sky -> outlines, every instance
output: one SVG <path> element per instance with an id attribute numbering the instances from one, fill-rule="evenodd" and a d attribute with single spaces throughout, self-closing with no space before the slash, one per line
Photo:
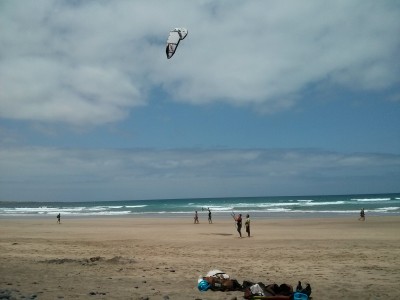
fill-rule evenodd
<path id="1" fill-rule="evenodd" d="M 387 0 L 299 1 L 178 0 L 114 1 L 46 0 L 24 1 L 0 0 L 0 201 L 85 201 L 260 196 L 388 193 L 400 191 L 400 2 Z M 188 36 L 181 41 L 174 56 L 167 60 L 165 49 L 169 31 L 177 27 L 187 28 Z"/>

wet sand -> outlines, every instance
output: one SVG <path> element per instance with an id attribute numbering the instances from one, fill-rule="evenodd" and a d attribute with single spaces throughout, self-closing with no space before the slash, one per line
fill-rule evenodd
<path id="1" fill-rule="evenodd" d="M 239 239 L 232 219 L 214 220 L 214 225 L 200 219 L 200 224 L 193 224 L 193 219 L 149 218 L 124 218 L 61 219 L 61 224 L 56 224 L 56 218 L 0 219 L 0 294 L 20 299 L 100 299 L 243 299 L 243 292 L 199 292 L 197 288 L 197 278 L 213 269 L 220 269 L 241 283 L 245 280 L 254 282 L 291 284 L 295 287 L 298 281 L 311 283 L 313 299 L 395 299 L 399 296 L 400 268 L 400 217 L 372 217 L 363 222 L 357 221 L 357 217 L 351 218 L 306 219 L 296 220 L 252 220 L 252 237 Z"/>

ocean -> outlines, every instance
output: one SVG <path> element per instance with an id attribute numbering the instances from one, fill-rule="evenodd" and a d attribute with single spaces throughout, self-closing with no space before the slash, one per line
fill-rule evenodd
<path id="1" fill-rule="evenodd" d="M 219 218 L 230 217 L 232 213 L 250 214 L 252 218 L 305 218 L 320 217 L 357 216 L 363 207 L 367 216 L 391 216 L 400 215 L 400 193 L 393 194 L 378 194 L 311 196 L 250 197 L 222 198 L 199 198 L 177 199 L 147 200 L 99 201 L 71 202 L 8 202 L 0 201 L 0 218 L 13 217 L 55 217 L 59 212 L 63 218 L 68 217 L 122 216 L 133 217 L 167 217 L 176 218 L 193 216 L 194 212 L 198 211 L 200 218 L 206 219 L 208 215 L 208 207 L 211 211 L 214 219 Z"/>

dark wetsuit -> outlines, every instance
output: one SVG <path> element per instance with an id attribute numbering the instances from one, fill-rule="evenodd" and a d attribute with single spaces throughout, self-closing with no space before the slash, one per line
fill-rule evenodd
<path id="1" fill-rule="evenodd" d="M 238 216 L 236 220 L 237 230 L 241 238 L 242 235 L 241 234 L 242 223 L 242 219 L 241 216 Z"/>

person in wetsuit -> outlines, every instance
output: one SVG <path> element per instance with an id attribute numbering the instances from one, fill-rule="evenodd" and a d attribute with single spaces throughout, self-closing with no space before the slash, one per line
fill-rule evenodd
<path id="1" fill-rule="evenodd" d="M 237 230 L 241 239 L 242 236 L 241 232 L 242 224 L 242 214 L 237 215 L 239 216 L 234 216 L 234 217 L 236 224 Z"/>

